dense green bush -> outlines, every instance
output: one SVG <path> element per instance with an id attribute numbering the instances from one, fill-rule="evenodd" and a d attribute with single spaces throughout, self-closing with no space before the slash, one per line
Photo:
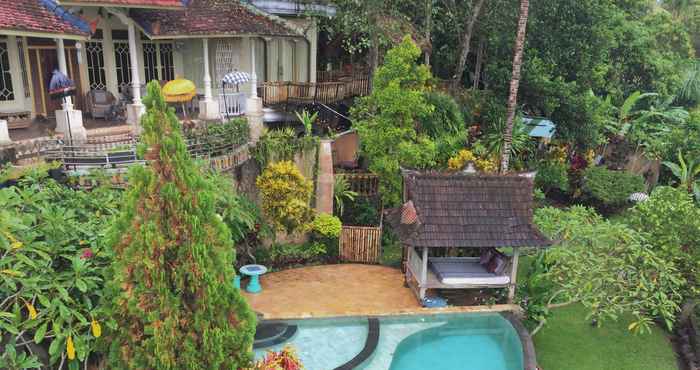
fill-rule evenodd
<path id="1" fill-rule="evenodd" d="M 201 153 L 211 156 L 215 156 L 225 154 L 229 152 L 234 148 L 244 144 L 248 142 L 250 138 L 248 121 L 244 118 L 235 118 L 225 123 L 209 124 L 202 129 L 190 131 L 187 136 L 191 149 L 195 154 Z"/>
<path id="2" fill-rule="evenodd" d="M 700 209 L 695 205 L 692 195 L 683 189 L 667 187 L 658 187 L 652 193 L 649 199 L 638 204 L 629 211 L 625 219 L 633 228 L 646 235 L 648 240 L 662 255 L 678 264 L 688 280 L 692 289 L 697 289 L 697 282 L 700 282 Z"/>
<path id="3" fill-rule="evenodd" d="M 430 114 L 419 117 L 419 132 L 426 134 L 431 137 L 435 138 L 447 135 L 451 135 L 465 131 L 465 126 L 464 119 L 457 103 L 451 96 L 441 92 L 429 91 L 424 94 L 426 102 L 434 107 L 433 111 Z"/>
<path id="4" fill-rule="evenodd" d="M 95 341 L 108 318 L 98 310 L 102 296 L 103 270 L 111 261 L 111 251 L 105 247 L 103 239 L 121 202 L 121 191 L 102 187 L 87 191 L 72 190 L 47 177 L 45 171 L 25 174 L 16 186 L 0 189 L 0 294 L 0 333 L 17 337 L 16 344 L 27 343 L 27 346 L 41 346 L 48 350 L 49 359 L 41 358 L 44 368 L 58 369 L 60 361 L 72 368 L 76 368 L 95 351 Z M 34 350 L 31 356 L 22 361 L 26 347 L 22 345 L 15 351 L 12 344 L 2 340 L 3 344 L 0 348 L 0 368 L 11 368 L 11 364 L 36 362 L 39 351 Z M 0 171 L 0 178 L 6 174 Z"/>
<path id="5" fill-rule="evenodd" d="M 270 163 L 278 161 L 293 161 L 295 154 L 310 150 L 318 145 L 318 137 L 305 135 L 298 138 L 293 129 L 289 128 L 282 128 L 284 129 L 266 131 L 261 137 L 255 148 L 252 149 L 252 156 L 263 169 Z"/>
<path id="6" fill-rule="evenodd" d="M 328 256 L 333 257 L 338 256 L 339 238 L 342 227 L 342 223 L 338 217 L 329 214 L 321 213 L 322 214 L 317 214 L 310 226 L 311 236 L 311 241 L 324 244 Z"/>
<path id="7" fill-rule="evenodd" d="M 545 193 L 549 193 L 554 190 L 565 192 L 569 191 L 569 182 L 566 164 L 556 161 L 542 161 L 536 166 L 537 173 L 535 179 L 535 185 Z"/>
<path id="8" fill-rule="evenodd" d="M 584 179 L 582 189 L 585 195 L 593 201 L 601 206 L 608 207 L 618 207 L 624 205 L 628 200 L 630 195 L 637 192 L 642 192 L 646 189 L 644 179 L 640 176 L 623 171 L 615 171 L 602 167 L 591 167 L 584 172 Z"/>
<path id="9" fill-rule="evenodd" d="M 323 261 L 328 252 L 325 244 L 317 241 L 301 244 L 274 244 L 268 248 L 262 248 L 256 251 L 256 256 L 257 262 L 276 269 L 290 268 L 294 266 L 304 265 L 317 262 Z"/>
<path id="10" fill-rule="evenodd" d="M 256 180 L 256 184 L 260 192 L 263 213 L 276 230 L 292 233 L 304 227 L 312 220 L 313 212 L 310 206 L 311 198 L 313 194 L 313 186 L 312 182 L 304 178 L 294 163 L 290 161 L 283 161 L 270 164 Z"/>
<path id="11" fill-rule="evenodd" d="M 187 152 L 178 119 L 165 102 L 157 81 L 148 84 L 148 94 L 144 100 L 147 110 L 142 119 L 144 145 L 141 149 L 150 166 L 133 166 L 130 171 L 130 185 L 121 215 L 110 232 L 108 242 L 115 257 L 105 292 L 108 335 L 104 339 L 110 369 L 204 369 L 243 368 L 250 365 L 256 318 L 239 291 L 230 283 L 234 276 L 234 251 L 230 231 L 216 212 L 217 189 L 201 172 Z"/>
<path id="12" fill-rule="evenodd" d="M 648 332 L 656 319 L 660 319 L 668 329 L 672 328 L 683 299 L 683 292 L 686 282 L 672 260 L 668 260 L 652 246 L 647 236 L 622 223 L 605 220 L 591 209 L 577 206 L 567 210 L 548 207 L 539 209 L 535 213 L 535 223 L 547 237 L 559 241 L 560 245 L 548 251 L 545 257 L 546 268 L 540 277 L 552 283 L 554 287 L 542 293 L 547 295 L 546 302 L 554 299 L 565 302 L 581 302 L 590 312 L 590 317 L 597 320 L 599 326 L 605 320 L 617 320 L 624 313 L 631 313 L 635 319 L 629 325 L 630 330 L 637 332 Z"/>
<path id="13" fill-rule="evenodd" d="M 380 222 L 380 216 L 378 208 L 378 205 L 373 202 L 371 198 L 363 197 L 358 197 L 355 201 L 347 205 L 343 214 L 342 217 L 343 222 L 348 225 L 361 226 L 378 226 Z"/>

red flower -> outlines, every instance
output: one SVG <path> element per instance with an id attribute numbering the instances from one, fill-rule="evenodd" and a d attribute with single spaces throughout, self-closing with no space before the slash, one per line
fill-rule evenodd
<path id="1" fill-rule="evenodd" d="M 94 254 L 90 248 L 87 248 L 83 250 L 83 251 L 80 258 L 83 259 L 89 259 L 94 257 Z"/>

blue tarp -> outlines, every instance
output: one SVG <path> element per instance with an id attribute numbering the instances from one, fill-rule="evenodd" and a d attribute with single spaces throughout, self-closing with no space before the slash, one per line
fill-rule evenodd
<path id="1" fill-rule="evenodd" d="M 551 139 L 554 135 L 556 130 L 556 125 L 551 121 L 545 118 L 524 117 L 523 122 L 529 130 L 529 136 L 534 137 Z"/>

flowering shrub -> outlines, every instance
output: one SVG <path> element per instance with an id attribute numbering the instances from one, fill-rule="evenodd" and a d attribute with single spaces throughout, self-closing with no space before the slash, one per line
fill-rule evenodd
<path id="1" fill-rule="evenodd" d="M 291 161 L 283 161 L 270 164 L 257 179 L 256 183 L 261 195 L 263 213 L 277 230 L 283 230 L 290 233 L 298 230 L 309 223 L 313 214 L 310 204 L 313 191 L 313 186 L 312 182 L 304 178 L 295 164 Z"/>
<path id="2" fill-rule="evenodd" d="M 42 346 L 48 349 L 49 357 L 43 367 L 57 369 L 68 367 L 77 368 L 79 362 L 86 360 L 95 347 L 95 339 L 101 336 L 105 317 L 96 309 L 100 301 L 104 269 L 112 258 L 101 242 L 120 203 L 121 195 L 119 191 L 106 188 L 96 188 L 91 191 L 77 191 L 63 186 L 38 172 L 21 180 L 17 186 L 0 189 L 0 303 L 0 333 L 11 335 L 11 343 L 0 349 L 0 368 L 28 368 L 39 360 L 35 355 L 25 355 L 27 347 Z"/>
<path id="3" fill-rule="evenodd" d="M 251 370 L 300 370 L 305 369 L 295 352 L 291 347 L 287 346 L 278 352 L 268 352 L 263 359 L 257 362 Z"/>
<path id="4" fill-rule="evenodd" d="M 477 157 L 472 151 L 467 149 L 462 149 L 456 156 L 449 159 L 448 162 L 448 169 L 456 171 L 462 170 L 469 162 L 472 162 L 477 170 L 488 173 L 495 173 L 498 169 L 498 164 L 493 160 L 482 158 Z"/>

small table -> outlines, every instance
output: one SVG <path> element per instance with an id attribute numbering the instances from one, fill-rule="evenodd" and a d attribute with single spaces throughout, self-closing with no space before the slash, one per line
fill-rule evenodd
<path id="1" fill-rule="evenodd" d="M 258 293 L 262 291 L 262 288 L 259 282 L 259 276 L 267 272 L 267 268 L 262 265 L 253 264 L 249 265 L 241 266 L 240 270 L 241 274 L 246 275 L 251 277 L 250 281 L 247 287 L 246 286 L 246 291 L 250 293 Z"/>

